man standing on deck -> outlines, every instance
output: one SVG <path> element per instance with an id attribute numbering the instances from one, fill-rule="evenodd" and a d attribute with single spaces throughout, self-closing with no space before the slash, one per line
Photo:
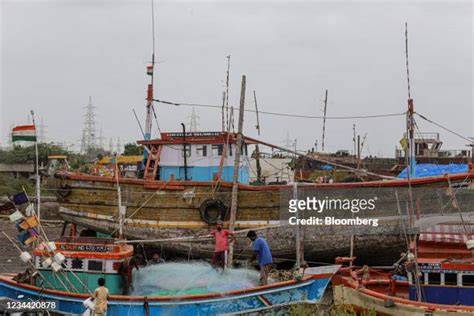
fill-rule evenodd
<path id="1" fill-rule="evenodd" d="M 258 237 L 255 231 L 248 231 L 247 236 L 253 243 L 252 247 L 253 251 L 253 257 L 248 261 L 253 262 L 256 258 L 260 269 L 260 285 L 268 285 L 268 275 L 271 269 L 272 263 L 272 255 L 268 244 L 266 240 L 262 237 Z"/>
<path id="2" fill-rule="evenodd" d="M 218 220 L 216 224 L 216 229 L 210 233 L 215 237 L 215 248 L 212 260 L 212 264 L 216 269 L 220 267 L 224 270 L 226 266 L 227 258 L 227 254 L 229 246 L 229 236 L 231 236 L 231 242 L 235 241 L 234 232 L 229 230 L 223 229 L 223 220 Z"/>
<path id="3" fill-rule="evenodd" d="M 122 282 L 123 295 L 130 295 L 130 292 L 134 290 L 132 276 L 133 268 L 139 269 L 139 268 L 136 257 L 131 257 L 133 258 L 126 258 L 120 265 L 118 272 L 121 276 Z"/>

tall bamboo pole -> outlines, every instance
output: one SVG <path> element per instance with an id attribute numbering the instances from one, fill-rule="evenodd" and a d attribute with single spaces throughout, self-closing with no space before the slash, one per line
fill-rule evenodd
<path id="1" fill-rule="evenodd" d="M 234 230 L 236 217 L 238 198 L 238 180 L 240 161 L 241 152 L 243 140 L 242 130 L 243 130 L 244 113 L 245 99 L 246 81 L 246 77 L 244 74 L 242 77 L 241 90 L 240 101 L 239 114 L 238 129 L 234 163 L 233 182 L 231 202 L 230 221 L 229 230 Z M 231 243 L 229 247 L 228 259 L 227 266 L 230 267 L 232 266 L 233 256 L 233 243 Z"/>

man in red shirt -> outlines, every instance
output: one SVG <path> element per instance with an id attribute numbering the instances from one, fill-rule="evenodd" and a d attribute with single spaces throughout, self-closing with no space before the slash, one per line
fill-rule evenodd
<path id="1" fill-rule="evenodd" d="M 212 260 L 212 264 L 215 268 L 219 268 L 225 269 L 226 265 L 228 248 L 229 248 L 229 235 L 232 243 L 235 239 L 234 232 L 229 230 L 223 229 L 223 221 L 219 220 L 216 224 L 216 229 L 210 233 L 215 237 L 215 248 Z"/>

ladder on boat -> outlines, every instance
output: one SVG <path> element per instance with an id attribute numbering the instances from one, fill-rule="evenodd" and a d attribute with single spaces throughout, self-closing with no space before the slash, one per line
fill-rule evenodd
<path id="1" fill-rule="evenodd" d="M 153 146 L 150 150 L 147 160 L 144 173 L 144 179 L 147 180 L 155 180 L 158 169 L 162 145 L 157 147 Z"/>

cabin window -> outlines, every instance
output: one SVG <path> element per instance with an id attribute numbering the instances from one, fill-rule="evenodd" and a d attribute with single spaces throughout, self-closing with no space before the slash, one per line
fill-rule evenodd
<path id="1" fill-rule="evenodd" d="M 83 268 L 83 260 L 78 258 L 74 258 L 71 262 L 71 269 L 75 269 L 80 270 L 78 269 L 82 270 Z"/>
<path id="2" fill-rule="evenodd" d="M 441 283 L 441 274 L 439 273 L 429 273 L 428 276 L 428 284 L 433 285 L 440 285 Z"/>
<path id="3" fill-rule="evenodd" d="M 419 275 L 419 283 L 421 284 L 425 284 L 425 279 L 426 273 L 421 272 Z"/>
<path id="4" fill-rule="evenodd" d="M 214 144 L 216 145 L 212 145 L 212 155 L 215 156 L 222 156 L 223 152 L 223 144 Z"/>
<path id="5" fill-rule="evenodd" d="M 474 275 L 470 275 L 464 274 L 466 275 L 462 275 L 462 285 L 465 286 L 474 286 Z"/>
<path id="6" fill-rule="evenodd" d="M 88 270 L 91 271 L 102 271 L 102 261 L 89 260 L 88 263 Z"/>
<path id="7" fill-rule="evenodd" d="M 457 285 L 457 274 L 455 273 L 445 273 L 445 279 L 444 284 L 447 285 Z"/>
<path id="8" fill-rule="evenodd" d="M 182 156 L 183 158 L 186 153 L 186 157 L 190 157 L 191 155 L 191 145 L 184 145 L 182 151 L 181 150 L 182 154 Z"/>
<path id="9" fill-rule="evenodd" d="M 248 156 L 248 148 L 247 144 L 243 143 L 241 147 L 241 154 L 247 156 Z"/>
<path id="10" fill-rule="evenodd" d="M 207 155 L 207 145 L 202 145 L 204 146 L 198 146 L 196 150 L 196 153 L 198 157 L 206 157 Z"/>

